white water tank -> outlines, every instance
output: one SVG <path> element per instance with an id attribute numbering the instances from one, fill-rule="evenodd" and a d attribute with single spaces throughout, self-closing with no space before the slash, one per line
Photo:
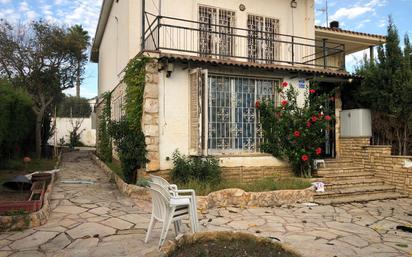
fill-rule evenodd
<path id="1" fill-rule="evenodd" d="M 345 110 L 341 111 L 341 137 L 372 137 L 372 128 L 371 111 L 367 109 L 352 109 L 350 110 Z"/>

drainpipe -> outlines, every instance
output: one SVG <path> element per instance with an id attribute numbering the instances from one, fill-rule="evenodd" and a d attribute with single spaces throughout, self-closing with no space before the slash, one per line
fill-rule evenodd
<path id="1" fill-rule="evenodd" d="M 142 0 L 142 10 L 141 17 L 142 21 L 141 19 L 142 24 L 141 31 L 141 52 L 142 50 L 142 53 L 145 48 L 145 0 Z"/>

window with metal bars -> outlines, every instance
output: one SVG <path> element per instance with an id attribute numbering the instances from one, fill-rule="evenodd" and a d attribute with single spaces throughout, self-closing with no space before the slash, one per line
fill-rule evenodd
<path id="1" fill-rule="evenodd" d="M 233 55 L 234 51 L 234 37 L 233 37 L 235 22 L 235 12 L 227 10 L 204 6 L 199 6 L 199 51 L 202 56 L 216 56 L 222 58 L 227 58 Z"/>
<path id="2" fill-rule="evenodd" d="M 112 106 L 112 120 L 116 121 L 120 121 L 123 116 L 124 116 L 124 112 L 123 108 L 124 102 L 123 103 L 124 99 L 123 96 L 119 96 L 113 101 Z"/>
<path id="3" fill-rule="evenodd" d="M 279 83 L 279 80 L 274 80 L 258 79 L 242 77 L 234 77 L 215 75 L 209 75 L 208 80 L 208 151 L 210 154 L 226 152 L 233 153 L 252 152 L 259 152 L 263 139 L 263 133 L 261 125 L 259 122 L 258 112 L 255 107 L 256 100 L 263 100 L 272 101 L 277 104 L 276 88 Z"/>
<path id="4" fill-rule="evenodd" d="M 268 63 L 272 63 L 280 58 L 279 28 L 279 20 L 255 15 L 248 15 L 248 19 L 247 23 L 248 29 L 248 57 L 250 61 L 257 62 Z"/>

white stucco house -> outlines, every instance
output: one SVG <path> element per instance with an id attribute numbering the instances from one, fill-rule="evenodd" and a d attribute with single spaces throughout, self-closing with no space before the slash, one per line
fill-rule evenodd
<path id="1" fill-rule="evenodd" d="M 166 171 L 172 167 L 171 155 L 177 149 L 186 155 L 212 155 L 219 159 L 226 177 L 268 175 L 287 170 L 287 164 L 259 151 L 262 135 L 254 104 L 257 99 L 270 98 L 278 101 L 274 87 L 285 80 L 300 90 L 302 102 L 308 81 L 315 79 L 325 88 L 349 82 L 353 76 L 345 70 L 345 56 L 358 51 L 368 49 L 386 42 L 383 36 L 344 30 L 335 22 L 329 27 L 315 26 L 315 0 L 158 0 L 152 1 L 138 0 L 104 0 L 92 49 L 91 60 L 98 63 L 99 77 L 98 90 L 99 96 L 108 91 L 112 91 L 112 119 L 121 118 L 124 92 L 124 86 L 121 82 L 123 71 L 129 60 L 137 55 L 154 57 L 155 62 L 147 68 L 148 72 L 144 104 L 143 127 L 149 152 L 146 170 L 151 172 Z M 326 154 L 332 157 L 339 156 L 339 116 L 341 108 L 340 91 L 336 93 L 336 127 L 325 148 Z"/>

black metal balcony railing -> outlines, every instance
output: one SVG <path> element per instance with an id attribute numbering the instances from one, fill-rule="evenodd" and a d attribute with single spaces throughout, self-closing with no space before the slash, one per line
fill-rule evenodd
<path id="1" fill-rule="evenodd" d="M 270 64 L 280 64 L 304 67 L 339 69 L 345 69 L 345 49 L 343 44 L 335 43 L 324 40 L 318 40 L 296 36 L 260 31 L 254 31 L 241 28 L 211 24 L 177 18 L 162 16 L 157 16 L 146 12 L 146 19 L 149 25 L 145 31 L 144 44 L 145 50 L 156 50 L 171 53 L 175 53 L 205 57 L 242 61 Z"/>

